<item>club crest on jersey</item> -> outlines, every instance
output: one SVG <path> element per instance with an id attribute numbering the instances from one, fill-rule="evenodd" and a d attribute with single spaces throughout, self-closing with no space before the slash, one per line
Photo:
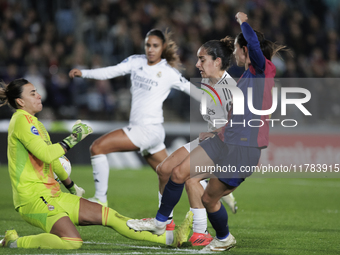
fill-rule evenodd
<path id="1" fill-rule="evenodd" d="M 36 127 L 34 126 L 32 126 L 31 129 L 31 131 L 33 134 L 38 136 L 39 134 L 39 133 Z"/>
<path id="2" fill-rule="evenodd" d="M 162 76 L 162 72 L 160 70 L 157 74 L 157 77 L 161 78 L 160 77 Z"/>

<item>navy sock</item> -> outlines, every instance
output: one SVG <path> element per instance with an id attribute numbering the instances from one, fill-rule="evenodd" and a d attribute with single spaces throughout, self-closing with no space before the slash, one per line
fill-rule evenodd
<path id="1" fill-rule="evenodd" d="M 175 183 L 171 180 L 171 176 L 168 182 L 166 185 L 162 196 L 161 205 L 157 213 L 156 218 L 158 220 L 164 222 L 167 220 L 171 212 L 179 200 L 183 191 L 184 185 L 184 183 L 180 184 Z"/>
<path id="2" fill-rule="evenodd" d="M 229 234 L 228 221 L 228 215 L 226 210 L 222 203 L 221 205 L 221 208 L 217 211 L 213 213 L 207 213 L 208 215 L 209 220 L 211 223 L 216 232 L 216 236 L 218 239 L 222 239 L 226 238 Z"/>

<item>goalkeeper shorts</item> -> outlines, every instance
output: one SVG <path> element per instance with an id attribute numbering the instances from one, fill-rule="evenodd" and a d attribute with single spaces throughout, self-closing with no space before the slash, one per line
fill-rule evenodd
<path id="1" fill-rule="evenodd" d="M 23 219 L 32 225 L 40 228 L 46 232 L 46 234 L 50 232 L 53 226 L 59 219 L 63 217 L 68 216 L 75 225 L 78 225 L 80 197 L 72 194 L 66 193 L 61 192 L 60 196 L 56 197 L 48 197 L 44 196 L 37 198 L 22 206 L 17 209 Z"/>

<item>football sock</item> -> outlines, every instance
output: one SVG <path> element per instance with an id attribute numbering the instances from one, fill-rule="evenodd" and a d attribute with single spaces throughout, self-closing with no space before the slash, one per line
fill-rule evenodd
<path id="1" fill-rule="evenodd" d="M 48 233 L 43 233 L 41 234 L 28 236 L 20 237 L 16 240 L 17 247 L 19 248 L 23 248 L 56 249 L 78 249 L 82 246 L 83 240 L 80 238 L 75 238 L 63 237 L 61 238 L 56 235 Z"/>
<path id="2" fill-rule="evenodd" d="M 219 210 L 215 212 L 211 213 L 208 212 L 208 218 L 216 232 L 216 236 L 218 239 L 222 239 L 226 238 L 229 234 L 228 221 L 228 215 L 226 210 L 222 203 L 221 202 L 221 206 Z"/>
<path id="3" fill-rule="evenodd" d="M 172 210 L 168 218 L 167 223 L 168 224 L 170 224 L 173 218 L 173 210 Z M 159 203 L 158 207 L 162 206 L 161 205 L 162 195 L 159 191 L 158 193 Z"/>
<path id="4" fill-rule="evenodd" d="M 190 210 L 193 214 L 193 232 L 198 233 L 206 233 L 207 231 L 207 217 L 205 208 L 190 208 Z"/>
<path id="5" fill-rule="evenodd" d="M 205 180 L 201 180 L 200 183 L 204 190 L 205 190 L 208 184 L 209 183 Z"/>
<path id="6" fill-rule="evenodd" d="M 159 236 L 147 231 L 136 231 L 129 228 L 126 224 L 127 220 L 132 219 L 119 214 L 119 213 L 114 210 L 110 208 L 106 207 L 102 207 L 102 225 L 107 226 L 113 229 L 122 235 L 128 238 L 136 240 L 143 240 L 157 243 L 166 244 L 170 245 L 173 241 L 173 235 L 172 231 L 167 231 L 163 234 Z"/>
<path id="7" fill-rule="evenodd" d="M 171 176 L 168 182 L 165 187 L 163 194 L 162 201 L 161 205 L 158 211 L 156 216 L 156 220 L 163 222 L 167 221 L 170 214 L 173 209 L 178 202 L 180 198 L 183 191 L 184 185 L 184 183 L 180 184 L 175 183 L 171 180 Z"/>
<path id="8" fill-rule="evenodd" d="M 107 202 L 108 178 L 109 180 L 109 166 L 107 158 L 107 156 L 103 154 L 99 154 L 91 157 L 91 162 L 93 170 L 93 174 L 95 185 L 95 197 L 104 203 Z"/>

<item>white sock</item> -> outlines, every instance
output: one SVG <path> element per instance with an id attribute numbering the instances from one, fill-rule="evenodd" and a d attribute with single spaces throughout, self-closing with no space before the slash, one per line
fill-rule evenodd
<path id="1" fill-rule="evenodd" d="M 198 233 L 206 233 L 207 229 L 207 218 L 206 209 L 204 208 L 198 208 L 200 209 L 194 208 L 190 208 L 190 210 L 193 214 L 193 232 Z"/>
<path id="2" fill-rule="evenodd" d="M 173 231 L 166 231 L 166 243 L 167 245 L 171 245 L 173 242 L 174 238 Z"/>
<path id="3" fill-rule="evenodd" d="M 107 202 L 108 178 L 109 180 L 109 166 L 107 158 L 107 156 L 103 154 L 99 154 L 91 157 L 91 162 L 93 170 L 93 175 L 95 183 L 95 197 L 101 201 L 102 202 Z"/>
<path id="4" fill-rule="evenodd" d="M 9 244 L 9 248 L 18 248 L 17 245 L 17 240 L 13 241 L 15 242 L 12 242 Z M 172 231 L 171 230 L 171 232 L 172 232 Z M 172 244 L 172 243 L 171 242 L 171 244 Z"/>
<path id="5" fill-rule="evenodd" d="M 158 220 L 155 218 L 154 217 L 154 222 L 157 228 L 164 228 L 166 226 L 167 222 L 168 221 L 163 222 Z"/>
<path id="6" fill-rule="evenodd" d="M 217 239 L 221 241 L 226 241 L 230 233 L 228 233 L 227 237 L 226 237 L 222 239 Z"/>
<path id="7" fill-rule="evenodd" d="M 172 210 L 169 216 L 170 219 L 167 220 L 167 224 L 170 224 L 172 220 L 173 216 L 173 210 Z M 158 207 L 160 207 L 162 198 L 162 194 L 159 192 L 158 191 L 159 205 Z"/>
<path id="8" fill-rule="evenodd" d="M 200 183 L 204 190 L 205 190 L 208 184 L 205 180 L 201 180 Z"/>

